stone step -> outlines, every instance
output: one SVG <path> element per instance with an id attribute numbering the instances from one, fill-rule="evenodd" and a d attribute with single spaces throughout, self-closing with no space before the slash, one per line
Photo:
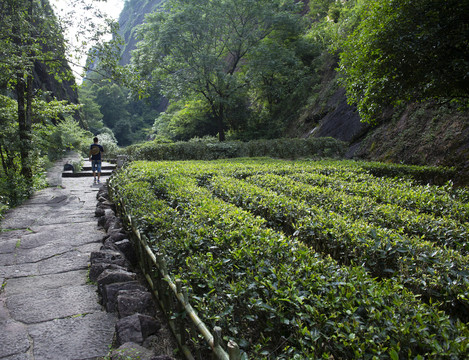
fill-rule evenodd
<path id="1" fill-rule="evenodd" d="M 115 170 L 116 168 L 116 166 L 114 165 L 102 165 L 101 168 L 102 172 L 104 170 Z M 82 171 L 90 171 L 92 169 L 91 165 L 85 165 L 87 166 L 83 166 Z"/>
<path id="2" fill-rule="evenodd" d="M 93 176 L 91 164 L 92 163 L 87 160 L 89 159 L 83 159 L 83 165 L 84 163 L 82 170 L 78 172 L 73 172 L 73 170 L 63 170 L 62 175 L 62 177 L 89 177 Z M 101 176 L 110 176 L 115 169 L 116 169 L 116 165 L 110 163 L 106 161 L 103 161 L 101 165 Z"/>
<path id="3" fill-rule="evenodd" d="M 92 177 L 93 175 L 92 171 L 91 170 L 89 171 L 74 172 L 72 171 L 63 171 L 62 173 L 62 177 Z M 114 171 L 101 171 L 101 176 L 110 176 L 113 172 Z"/>

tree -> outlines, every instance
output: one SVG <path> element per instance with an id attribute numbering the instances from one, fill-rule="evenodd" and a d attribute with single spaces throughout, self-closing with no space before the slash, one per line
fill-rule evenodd
<path id="1" fill-rule="evenodd" d="M 72 74 L 65 57 L 65 42 L 57 19 L 54 15 L 48 1 L 28 0 L 4 0 L 0 6 L 1 13 L 0 22 L 0 80 L 4 93 L 8 90 L 12 91 L 17 102 L 17 109 L 19 145 L 19 150 L 21 162 L 21 174 L 31 186 L 33 174 L 30 154 L 33 149 L 31 141 L 32 137 L 33 100 L 40 92 L 35 91 L 34 80 L 39 65 L 44 65 L 50 74 L 61 80 L 72 79 Z"/>
<path id="2" fill-rule="evenodd" d="M 442 1 L 438 0 L 400 0 L 386 1 L 366 0 L 358 9 L 361 20 L 360 24 L 343 43 L 340 58 L 340 71 L 343 75 L 348 97 L 350 103 L 356 103 L 364 121 L 373 122 L 385 108 L 413 101 L 424 101 L 432 99 L 447 101 L 454 100 L 467 102 L 469 98 L 469 25 L 467 18 L 469 11 L 469 2 L 457 0 Z"/>
<path id="3" fill-rule="evenodd" d="M 99 133 L 104 126 L 102 119 L 103 119 L 103 115 L 100 110 L 100 107 L 96 101 L 96 95 L 91 86 L 86 86 L 89 84 L 86 82 L 78 88 L 81 105 L 83 103 L 82 112 L 84 120 L 88 126 L 89 130 L 94 134 Z"/>
<path id="4" fill-rule="evenodd" d="M 33 0 L 25 0 L 21 1 L 7 0 L 1 4 L 2 16 L 1 33 L 2 61 L 0 61 L 2 77 L 2 83 L 10 86 L 14 89 L 17 100 L 17 111 L 19 130 L 21 165 L 21 173 L 29 183 L 32 181 L 31 165 L 28 159 L 31 146 L 31 134 L 32 82 L 32 74 L 34 63 L 31 59 L 38 50 L 38 45 L 34 40 L 34 33 L 36 30 L 34 26 L 33 17 L 34 4 Z"/>
<path id="5" fill-rule="evenodd" d="M 263 41 L 275 32 L 288 31 L 299 19 L 298 9 L 293 1 L 271 0 L 168 0 L 165 4 L 163 11 L 156 12 L 148 16 L 145 24 L 141 26 L 139 31 L 141 39 L 133 58 L 133 63 L 142 75 L 161 85 L 162 91 L 170 100 L 187 99 L 202 97 L 207 103 L 218 132 L 219 140 L 224 141 L 231 107 L 239 105 L 239 98 L 245 96 L 250 80 L 240 71 L 249 57 L 260 45 Z"/>
<path id="6" fill-rule="evenodd" d="M 41 75 L 45 76 L 47 80 L 54 79 L 55 84 L 74 83 L 73 74 L 68 65 L 69 47 L 63 35 L 63 23 L 55 16 L 48 0 L 1 0 L 0 5 L 0 94 L 4 97 L 0 102 L 0 114 L 6 115 L 1 119 L 0 148 L 2 163 L 0 183 L 8 185 L 6 190 L 22 188 L 20 196 L 9 197 L 19 199 L 33 190 L 35 182 L 42 170 L 38 168 L 40 155 L 44 157 L 42 143 L 51 130 L 51 124 L 56 125 L 68 115 L 70 111 L 77 112 L 77 106 L 69 106 L 54 99 L 54 95 L 42 90 L 43 80 Z M 0 184 L 0 199 L 5 188 Z M 82 3 L 84 0 L 74 0 L 73 3 Z M 98 29 L 98 34 L 104 34 L 103 29 Z M 96 38 L 94 33 L 89 38 Z M 16 107 L 13 112 L 12 105 Z M 71 120 L 66 124 L 72 124 Z"/>
<path id="7" fill-rule="evenodd" d="M 298 111 L 304 104 L 313 83 L 316 79 L 312 66 L 315 60 L 320 54 L 319 48 L 312 42 L 307 40 L 302 36 L 296 36 L 301 31 L 295 32 L 295 36 L 284 38 L 280 37 L 272 37 L 263 41 L 248 58 L 245 68 L 245 76 L 249 79 L 250 85 L 249 95 L 251 103 L 255 104 L 258 110 L 257 116 L 253 116 L 251 121 L 257 121 L 256 127 L 249 124 L 249 131 L 257 133 L 257 137 L 280 137 L 289 121 L 297 117 Z"/>

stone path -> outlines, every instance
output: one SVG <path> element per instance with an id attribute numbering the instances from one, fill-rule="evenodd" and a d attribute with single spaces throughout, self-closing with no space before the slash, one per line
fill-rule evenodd
<path id="1" fill-rule="evenodd" d="M 97 203 L 96 194 L 101 185 L 93 185 L 93 177 L 81 177 L 61 178 L 61 171 L 67 158 L 57 164 L 48 174 L 49 182 L 52 186 L 37 193 L 27 202 L 7 214 L 0 225 L 0 331 L 0 360 L 73 360 L 98 359 L 107 355 L 114 335 L 115 324 L 117 320 L 115 314 L 106 312 L 99 304 L 95 285 L 88 283 L 88 269 L 91 251 L 99 251 L 104 233 L 98 228 L 94 212 Z M 102 177 L 103 183 L 108 177 Z"/>

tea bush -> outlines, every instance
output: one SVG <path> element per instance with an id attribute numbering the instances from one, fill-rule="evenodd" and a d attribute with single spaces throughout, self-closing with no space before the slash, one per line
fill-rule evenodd
<path id="1" fill-rule="evenodd" d="M 164 253 L 170 276 L 181 279 L 189 289 L 190 302 L 208 327 L 221 326 L 227 338 L 235 340 L 251 359 L 328 358 L 393 359 L 401 358 L 432 359 L 466 358 L 469 354 L 469 331 L 464 323 L 441 311 L 440 303 L 424 302 L 406 288 L 438 297 L 446 306 L 453 301 L 468 304 L 468 259 L 456 251 L 419 238 L 405 235 L 401 230 L 367 223 L 366 197 L 360 206 L 360 194 L 325 192 L 314 198 L 317 188 L 297 180 L 322 175 L 324 183 L 342 180 L 343 189 L 364 182 L 372 182 L 373 175 L 353 162 L 282 161 L 269 159 L 234 159 L 229 161 L 133 162 L 115 175 L 110 182 L 113 197 L 121 210 L 132 217 L 141 231 L 149 237 L 154 251 Z M 457 223 L 466 226 L 463 201 L 445 195 L 443 188 L 430 186 L 423 194 L 408 185 L 408 193 L 399 187 L 399 181 L 381 178 L 384 189 L 372 188 L 389 194 L 388 202 L 427 204 L 429 222 L 447 216 L 451 226 Z M 343 195 L 337 213 L 332 204 Z M 370 270 L 374 267 L 381 276 L 378 280 Z M 311 246 L 314 242 L 321 243 L 315 251 Z M 377 198 L 369 188 L 369 199 Z M 391 182 L 395 185 L 392 190 L 386 190 Z M 360 212 L 354 212 L 358 203 Z M 397 197 L 397 189 L 403 193 Z"/>
<path id="2" fill-rule="evenodd" d="M 133 160 L 209 160 L 242 157 L 263 157 L 267 156 L 277 158 L 295 159 L 303 157 L 342 157 L 346 149 L 346 143 L 330 138 L 313 138 L 309 139 L 290 139 L 258 140 L 247 142 L 233 141 L 219 142 L 199 141 L 179 142 L 173 143 L 149 142 L 129 148 L 127 153 Z"/>

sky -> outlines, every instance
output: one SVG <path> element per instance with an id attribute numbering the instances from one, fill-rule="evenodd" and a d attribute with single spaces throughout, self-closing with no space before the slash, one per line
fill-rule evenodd
<path id="1" fill-rule="evenodd" d="M 125 0 L 50 0 L 56 14 L 60 18 L 67 19 L 71 19 L 68 27 L 69 31 L 65 35 L 72 45 L 72 47 L 81 49 L 81 57 L 76 52 L 68 56 L 78 65 L 70 64 L 75 75 L 77 82 L 81 84 L 81 78 L 79 75 L 82 71 L 82 67 L 86 62 L 86 57 L 85 55 L 90 45 L 82 45 L 77 42 L 75 35 L 78 27 L 78 23 L 83 22 L 88 24 L 92 21 L 97 24 L 104 24 L 103 20 L 94 16 L 94 10 L 98 9 L 104 14 L 116 20 L 118 19 L 120 13 L 123 8 Z M 73 4 L 78 5 L 80 6 L 73 6 Z"/>

